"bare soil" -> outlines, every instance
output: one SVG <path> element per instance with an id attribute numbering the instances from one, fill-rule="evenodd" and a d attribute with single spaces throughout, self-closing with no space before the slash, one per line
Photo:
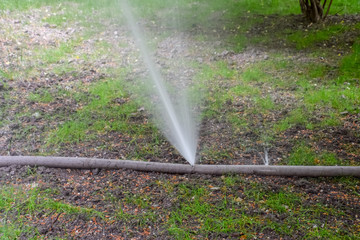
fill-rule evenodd
<path id="1" fill-rule="evenodd" d="M 65 236 L 69 239 L 173 239 L 165 228 L 167 219 L 170 213 L 179 207 L 180 201 L 177 197 L 180 185 L 185 184 L 196 187 L 200 184 L 205 184 L 213 189 L 213 194 L 209 200 L 215 202 L 225 193 L 211 186 L 223 186 L 223 177 L 218 177 L 207 175 L 176 175 L 170 174 L 148 173 L 126 170 L 102 170 L 98 169 L 88 170 L 54 169 L 41 167 L 31 168 L 24 166 L 11 166 L 4 168 L 0 168 L 0 183 L 31 188 L 34 184 L 41 190 L 52 189 L 53 193 L 49 196 L 53 199 L 79 207 L 89 208 L 105 214 L 105 218 L 95 217 L 90 217 L 86 214 L 69 214 L 53 212 L 51 214 L 47 213 L 37 212 L 31 222 L 43 237 L 50 239 L 60 236 Z M 291 188 L 291 192 L 305 194 L 307 199 L 300 204 L 305 207 L 323 205 L 344 212 L 340 218 L 324 213 L 317 218 L 321 225 L 314 225 L 315 228 L 328 224 L 336 223 L 344 226 L 344 234 L 349 227 L 359 225 L 360 221 L 360 202 L 357 194 L 350 188 L 336 179 L 296 178 L 249 176 L 244 176 L 242 184 L 233 186 L 229 191 L 234 198 L 246 199 L 245 189 L 258 184 L 263 187 L 262 191 L 278 192 Z M 142 223 L 135 218 L 131 221 L 127 220 L 113 220 L 108 216 L 116 216 L 119 206 L 115 206 L 113 201 L 125 203 L 127 195 L 135 196 L 139 195 L 150 197 L 151 209 L 155 210 L 157 215 L 156 219 Z M 269 212 L 259 208 L 256 204 L 247 209 L 244 213 L 250 216 L 263 215 L 266 219 L 277 222 L 282 222 L 287 215 L 283 213 Z M 120 206 L 126 214 L 140 215 L 148 211 L 138 205 L 129 203 Z M 260 239 L 277 239 L 281 237 L 270 229 L 264 232 L 260 231 L 256 237 Z M 228 239 L 237 239 L 243 235 L 234 233 L 220 235 L 215 234 L 208 239 L 216 239 L 220 237 Z M 169 192 L 157 183 L 168 181 L 176 185 L 174 192 Z M 282 239 L 302 238 L 306 233 L 299 229 L 294 236 L 281 236 Z M 185 223 L 189 228 L 196 227 L 197 223 Z M 26 239 L 30 237 L 28 233 L 19 239 Z M 105 197 L 112 196 L 113 200 Z M 198 236 L 199 240 L 205 236 Z M 359 187 L 355 190 L 359 193 Z"/>

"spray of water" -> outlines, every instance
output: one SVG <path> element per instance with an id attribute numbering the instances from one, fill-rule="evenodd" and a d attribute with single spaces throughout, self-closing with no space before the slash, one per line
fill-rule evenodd
<path id="1" fill-rule="evenodd" d="M 165 85 L 164 79 L 161 74 L 159 68 L 155 65 L 153 57 L 145 43 L 145 38 L 139 26 L 136 22 L 135 18 L 129 5 L 126 0 L 120 0 L 120 4 L 124 15 L 135 39 L 136 44 L 140 50 L 144 63 L 148 70 L 152 84 L 155 88 L 155 93 L 159 100 L 156 107 L 157 112 L 154 114 L 155 120 L 160 128 L 171 143 L 192 166 L 196 163 L 197 135 L 197 122 L 196 124 L 194 113 L 191 109 L 186 92 L 186 89 L 176 89 L 177 93 L 176 96 L 170 96 L 168 90 Z"/>

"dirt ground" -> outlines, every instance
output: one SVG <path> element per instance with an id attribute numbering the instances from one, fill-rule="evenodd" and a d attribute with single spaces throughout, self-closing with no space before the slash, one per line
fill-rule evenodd
<path id="1" fill-rule="evenodd" d="M 13 166 L 0 169 L 0 184 L 12 184 L 16 186 L 26 186 L 27 189 L 38 188 L 42 190 L 54 189 L 50 196 L 56 201 L 60 201 L 74 206 L 89 208 L 105 214 L 105 218 L 96 217 L 90 217 L 86 214 L 73 215 L 59 212 L 38 212 L 31 218 L 31 223 L 45 239 L 51 239 L 58 236 L 67 236 L 66 239 L 173 239 L 163 226 L 171 212 L 179 206 L 179 201 L 176 196 L 177 189 L 172 193 L 167 192 L 164 188 L 156 183 L 169 181 L 175 184 L 175 188 L 179 188 L 183 183 L 195 186 L 205 183 L 214 189 L 210 200 L 215 202 L 217 197 L 224 193 L 211 186 L 223 186 L 223 177 L 218 177 L 207 175 L 180 175 L 138 172 L 127 170 L 84 170 L 54 169 L 41 167 L 31 168 L 24 166 Z M 283 189 L 291 189 L 292 192 L 307 195 L 306 201 L 302 202 L 302 206 L 315 206 L 319 204 L 335 208 L 343 213 L 341 219 L 324 213 L 319 215 L 319 220 L 322 226 L 336 222 L 344 227 L 343 231 L 352 226 L 359 226 L 360 220 L 360 204 L 359 197 L 349 187 L 335 179 L 298 178 L 243 176 L 244 182 L 228 190 L 238 198 L 245 199 L 244 188 L 260 183 L 263 187 L 262 191 L 279 192 Z M 139 195 L 150 197 L 151 204 L 150 208 L 156 210 L 157 218 L 142 223 L 135 219 L 119 221 L 112 218 L 118 210 L 119 206 L 115 206 L 113 202 L 103 196 L 110 196 L 124 203 L 128 193 L 134 196 Z M 272 213 L 266 211 L 255 204 L 243 213 L 251 216 L 256 215 L 262 215 L 271 220 L 282 222 L 288 216 L 283 213 Z M 294 232 L 299 235 L 287 236 L 280 236 L 270 229 L 266 231 L 260 231 L 255 237 L 261 239 L 300 239 L 307 233 L 300 230 Z M 138 205 L 128 203 L 120 206 L 125 213 L 137 215 L 148 211 Z M 206 238 L 210 239 L 239 239 L 243 234 L 233 233 L 221 235 L 215 234 Z M 196 227 L 196 222 L 185 223 L 189 228 Z M 19 239 L 28 239 L 30 234 L 26 233 Z M 197 236 L 198 240 L 205 236 Z M 314 224 L 314 228 L 321 227 Z M 358 187 L 354 191 L 360 191 Z"/>
<path id="2" fill-rule="evenodd" d="M 51 102 L 35 102 L 26 97 L 31 93 L 36 93 L 45 89 L 55 95 L 59 88 L 76 90 L 77 83 L 87 85 L 111 76 L 105 69 L 113 67 L 132 66 L 132 72 L 126 78 L 131 79 L 143 76 L 146 71 L 134 52 L 135 46 L 125 28 L 110 24 L 104 31 L 89 38 L 75 49 L 77 55 L 93 55 L 97 43 L 104 40 L 112 45 L 112 51 L 90 60 L 85 61 L 76 57 L 65 60 L 61 59 L 53 63 L 44 64 L 37 49 L 52 46 L 62 41 L 68 41 L 85 30 L 80 24 L 65 28 L 41 22 L 42 17 L 51 11 L 48 7 L 21 14 L 4 15 L 0 20 L 2 25 L 8 27 L 2 32 L 7 33 L 11 30 L 11 35 L 5 34 L 0 40 L 2 69 L 17 72 L 16 81 L 3 77 L 3 81 L 6 85 L 1 87 L 0 103 L 2 107 L 2 118 L 7 120 L 8 124 L 3 125 L 0 130 L 0 155 L 44 155 L 90 157 L 121 159 L 127 158 L 140 147 L 146 147 L 147 143 L 153 141 L 152 136 L 137 138 L 111 131 L 97 136 L 95 140 L 84 141 L 80 143 L 62 143 L 57 147 L 44 147 L 44 140 L 48 133 L 67 120 L 65 116 L 75 113 L 81 106 L 77 100 L 59 95 Z M 210 64 L 215 61 L 224 60 L 240 71 L 256 61 L 269 60 L 269 55 L 280 51 L 292 59 L 308 62 L 315 61 L 304 51 L 297 51 L 292 47 L 284 46 L 282 41 L 275 38 L 274 42 L 249 47 L 240 53 L 225 50 L 217 52 L 222 46 L 222 41 L 194 41 L 190 33 L 174 33 L 159 43 L 155 53 L 159 65 L 164 69 L 164 78 L 178 80 L 179 76 L 186 81 L 196 75 L 196 69 L 191 69 L 185 62 L 192 61 Z M 249 126 L 251 130 L 236 132 L 226 119 L 218 118 L 206 118 L 201 122 L 199 141 L 199 157 L 202 163 L 211 164 L 215 163 L 230 164 L 262 164 L 261 156 L 264 148 L 255 130 L 264 128 L 263 122 L 275 122 L 290 110 L 289 109 L 272 112 L 268 115 L 256 114 L 248 116 L 254 120 Z M 275 140 L 269 150 L 274 165 L 286 158 L 294 145 L 292 140 L 301 138 L 307 141 L 317 137 L 323 139 L 312 146 L 317 149 L 333 152 L 353 165 L 359 161 L 358 151 L 349 151 L 349 146 L 353 149 L 360 148 L 360 141 L 356 133 L 360 129 L 359 114 L 345 114 L 342 119 L 343 125 L 326 129 L 321 133 L 312 131 L 303 127 L 291 128 Z M 269 16 L 273 21 L 268 20 L 251 28 L 247 33 L 249 38 L 256 36 L 265 36 L 270 33 L 274 34 L 281 29 L 297 30 L 306 27 L 299 16 L 283 17 L 280 22 L 276 16 Z M 154 161 L 184 163 L 186 162 L 161 135 L 156 155 L 152 154 L 142 156 L 143 160 Z M 319 47 L 329 49 L 336 54 L 349 52 L 351 45 L 358 35 L 357 31 L 331 38 L 328 44 Z M 252 104 L 249 100 L 243 98 L 227 103 L 217 115 L 224 115 L 235 108 L 240 113 Z M 283 91 L 273 89 L 268 91 L 275 102 L 286 103 L 291 108 L 297 101 L 291 94 L 285 95 Z M 131 118 L 131 124 L 142 124 L 151 120 L 151 115 L 141 108 Z M 332 16 L 328 21 L 357 23 L 359 16 Z M 220 143 L 219 155 L 201 155 L 204 149 L 214 148 Z M 59 73 L 54 70 L 64 65 L 71 65 L 72 71 Z M 231 83 L 219 80 L 218 85 L 227 89 Z M 118 99 L 113 103 L 120 105 L 127 101 L 123 99 Z M 225 32 L 217 32 L 218 36 L 229 34 Z M 327 58 L 329 66 L 333 65 L 331 58 Z M 221 152 L 232 152 L 221 157 Z M 331 48 L 334 44 L 339 45 L 335 50 Z M 194 28 L 197 32 L 206 30 Z M 321 120 L 322 115 L 313 118 Z M 136 144 L 116 144 L 131 142 Z"/>

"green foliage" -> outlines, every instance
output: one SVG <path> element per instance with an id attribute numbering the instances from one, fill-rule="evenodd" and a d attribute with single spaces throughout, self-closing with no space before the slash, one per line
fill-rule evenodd
<path id="1" fill-rule="evenodd" d="M 323 118 L 319 124 L 318 125 L 323 128 L 330 127 L 342 126 L 341 125 L 341 117 L 339 113 L 333 112 L 323 113 Z M 309 126 L 310 124 L 306 125 Z M 310 127 L 309 129 L 311 129 Z"/>

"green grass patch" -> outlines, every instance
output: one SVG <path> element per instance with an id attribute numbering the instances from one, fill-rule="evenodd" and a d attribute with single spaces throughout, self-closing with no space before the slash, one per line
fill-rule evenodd
<path id="1" fill-rule="evenodd" d="M 128 94 L 123 90 L 123 81 L 112 79 L 109 79 L 95 83 L 87 90 L 89 94 L 87 100 L 88 104 L 85 105 L 77 110 L 78 111 L 69 117 L 73 120 L 67 121 L 59 126 L 54 132 L 49 135 L 48 144 L 73 143 L 78 143 L 81 141 L 92 139 L 99 134 L 104 134 L 110 131 L 114 131 L 137 136 L 144 135 L 153 132 L 154 128 L 152 124 L 140 124 L 132 121 L 130 116 L 136 116 L 138 107 L 136 101 L 129 101 Z M 120 104 L 116 103 L 115 99 L 123 99 L 124 103 Z"/>
<path id="2" fill-rule="evenodd" d="M 282 132 L 293 127 L 297 125 L 305 125 L 308 123 L 310 115 L 309 114 L 308 110 L 307 110 L 303 108 L 296 108 L 289 113 L 288 116 L 281 120 L 277 123 L 274 126 L 274 130 L 277 132 Z"/>
<path id="3" fill-rule="evenodd" d="M 89 129 L 88 126 L 89 125 L 82 121 L 69 121 L 64 124 L 58 127 L 59 128 L 55 132 L 51 134 L 48 140 L 49 145 L 50 144 L 71 143 L 78 143 L 83 140 L 87 137 L 94 137 L 87 134 Z"/>
<path id="4" fill-rule="evenodd" d="M 79 43 L 79 41 L 70 41 L 68 42 L 64 42 L 60 43 L 58 47 L 53 48 L 39 49 L 37 50 L 39 57 L 44 63 L 49 64 L 57 63 L 61 60 L 67 61 L 69 60 L 69 56 L 75 52 L 75 48 Z"/>
<path id="5" fill-rule="evenodd" d="M 261 94 L 261 90 L 258 87 L 250 85 L 251 84 L 244 84 L 240 83 L 240 84 L 236 86 L 229 89 L 229 95 L 233 96 L 234 98 L 239 97 L 254 96 L 258 96 Z"/>
<path id="6" fill-rule="evenodd" d="M 339 77 L 340 82 L 348 82 L 352 83 L 355 79 L 359 80 L 360 78 L 360 67 L 359 69 L 360 63 L 360 39 L 358 39 L 354 44 L 352 47 L 352 52 L 344 57 L 340 62 Z"/>
<path id="7" fill-rule="evenodd" d="M 53 68 L 53 72 L 56 74 L 62 76 L 60 75 L 65 75 L 71 73 L 71 75 L 76 76 L 78 73 L 75 71 L 77 70 L 76 67 L 70 64 L 63 63 L 65 64 L 58 65 Z"/>
<path id="8" fill-rule="evenodd" d="M 45 90 L 39 93 L 30 93 L 28 96 L 28 100 L 33 102 L 48 103 L 52 102 L 54 99 L 54 98 L 51 93 L 47 90 Z"/>
<path id="9" fill-rule="evenodd" d="M 304 67 L 305 73 L 304 77 L 305 76 L 310 79 L 323 79 L 326 74 L 327 70 L 325 66 L 321 64 L 315 64 L 311 63 L 313 64 L 306 64 Z"/>
<path id="10" fill-rule="evenodd" d="M 231 208 L 232 201 L 224 196 L 221 200 L 217 201 L 215 204 L 206 200 L 210 197 L 210 192 L 203 187 L 183 184 L 179 184 L 177 187 L 178 195 L 179 207 L 171 212 L 167 223 L 169 232 L 175 239 L 190 239 L 191 237 L 199 235 L 206 236 L 211 233 L 212 236 L 221 236 L 221 233 L 229 234 L 234 233 L 251 236 L 252 232 L 259 227 L 260 223 L 258 217 L 249 216 L 241 213 L 237 207 Z M 187 228 L 186 224 L 190 222 L 195 223 L 196 228 L 192 229 Z"/>
<path id="11" fill-rule="evenodd" d="M 298 209 L 302 199 L 301 198 L 298 194 L 292 193 L 288 191 L 283 191 L 283 190 L 277 193 L 269 194 L 269 196 L 267 196 L 265 204 L 273 211 L 281 214 L 287 212 L 296 210 L 297 207 Z"/>
<path id="12" fill-rule="evenodd" d="M 325 82 L 324 84 L 319 83 L 317 84 L 312 84 L 309 79 L 312 77 L 323 77 L 323 69 L 320 65 L 319 67 L 315 67 L 313 72 L 310 71 L 305 78 L 301 77 L 299 79 L 296 83 L 301 88 L 298 88 L 296 94 L 299 99 L 303 99 L 303 101 L 298 101 L 297 107 L 293 109 L 281 120 L 274 125 L 274 130 L 278 132 L 282 132 L 297 125 L 312 129 L 319 127 L 323 128 L 331 126 L 337 126 L 341 123 L 340 116 L 342 114 L 355 114 L 360 111 L 359 106 L 360 102 L 359 93 L 359 87 L 355 85 L 334 84 L 334 81 Z"/>
<path id="13" fill-rule="evenodd" d="M 228 114 L 228 120 L 232 125 L 234 129 L 234 133 L 238 133 L 244 131 L 248 129 L 248 124 L 249 126 L 248 120 L 245 116 L 244 118 L 241 113 L 231 113 L 233 114 Z"/>
<path id="14" fill-rule="evenodd" d="M 277 238 L 284 238 L 292 236 L 296 233 L 302 232 L 304 235 L 316 238 L 330 234 L 338 238 L 342 236 L 351 236 L 345 231 L 339 231 L 335 230 L 340 226 L 335 222 L 331 222 L 321 225 L 321 219 L 325 216 L 338 217 L 342 217 L 346 216 L 343 211 L 320 204 L 312 205 L 304 204 L 308 201 L 306 193 L 298 193 L 290 186 L 276 190 L 271 190 L 268 185 L 253 181 L 248 181 L 240 176 L 222 176 L 222 182 L 217 182 L 216 186 L 208 185 L 204 184 L 200 186 L 194 183 L 188 183 L 172 184 L 166 183 L 166 189 L 171 189 L 170 194 L 176 196 L 175 208 L 171 210 L 167 223 L 168 230 L 172 237 L 176 239 L 211 238 L 218 238 L 222 236 L 250 239 L 262 232 L 266 232 L 270 230 L 277 234 Z M 250 209 L 254 210 L 258 213 L 249 214 Z"/>
<path id="15" fill-rule="evenodd" d="M 233 97 L 231 92 L 228 93 L 229 86 L 235 81 L 238 75 L 237 71 L 229 68 L 225 61 L 219 61 L 212 65 L 207 65 L 201 66 L 199 73 L 195 77 L 196 81 L 198 82 L 197 86 L 203 89 L 206 89 L 204 99 L 206 101 L 209 103 L 206 110 L 202 114 L 203 117 L 211 117 L 216 115 L 223 107 L 227 100 L 231 100 Z M 222 83 L 219 85 L 214 83 L 218 81 Z"/>
<path id="16" fill-rule="evenodd" d="M 360 7 L 357 0 L 350 0 L 346 1 L 341 1 L 333 2 L 331 9 L 330 14 L 334 14 L 338 13 L 343 14 L 355 14 L 360 12 Z"/>
<path id="17" fill-rule="evenodd" d="M 47 217 L 52 214 L 57 213 L 63 213 L 71 215 L 75 215 L 84 214 L 90 218 L 91 216 L 102 217 L 102 213 L 96 211 L 92 209 L 83 208 L 56 201 L 49 197 L 52 191 L 51 189 L 40 190 L 40 189 L 34 182 L 33 184 L 29 184 L 17 186 L 4 186 L 0 187 L 0 214 L 1 218 L 0 225 L 0 235 L 2 239 L 17 239 L 21 236 L 27 236 L 27 239 L 38 239 L 41 235 L 36 228 L 32 227 L 30 218 L 40 220 L 38 214 L 40 211 L 42 217 Z"/>
<path id="18" fill-rule="evenodd" d="M 48 23 L 50 25 L 47 27 L 67 27 L 71 24 L 79 23 L 83 23 L 90 20 L 89 18 L 86 18 L 87 13 L 85 8 L 85 13 L 84 10 L 84 5 L 85 1 L 82 1 L 81 4 L 76 4 L 69 2 L 65 2 L 61 4 L 54 7 L 57 10 L 55 14 L 50 14 L 46 16 L 43 17 L 42 20 L 44 23 Z"/>
<path id="19" fill-rule="evenodd" d="M 253 67 L 249 67 L 241 74 L 241 78 L 244 82 L 248 83 L 249 82 L 265 82 L 270 79 L 270 76 L 262 70 L 260 66 L 251 66 Z"/>
<path id="20" fill-rule="evenodd" d="M 0 69 L 0 77 L 1 77 L 0 80 L 3 84 L 4 83 L 2 79 L 1 78 L 4 78 L 9 80 L 13 80 L 13 76 L 12 73 L 7 72 L 6 70 Z"/>
<path id="21" fill-rule="evenodd" d="M 212 146 L 207 146 L 202 149 L 202 154 L 200 155 L 204 158 L 211 159 L 212 162 L 216 162 L 216 160 L 219 160 L 230 159 L 233 157 L 231 149 L 224 147 L 219 148 L 219 146 L 217 145 L 210 145 Z M 201 163 L 201 158 L 200 161 Z"/>
<path id="22" fill-rule="evenodd" d="M 310 147 L 306 145 L 303 143 L 298 143 L 300 144 L 295 145 L 286 163 L 286 164 L 291 165 L 320 165 L 330 166 L 339 165 L 343 165 L 342 161 L 340 161 L 334 153 L 328 152 L 323 152 L 319 153 L 315 151 Z"/>
<path id="23" fill-rule="evenodd" d="M 295 44 L 297 49 L 303 49 L 314 46 L 314 44 L 319 43 L 321 43 L 328 40 L 333 36 L 343 33 L 349 29 L 349 27 L 345 25 L 341 24 L 338 24 L 334 25 L 328 26 L 323 29 L 317 30 L 302 31 L 298 31 L 289 35 L 288 40 L 289 41 Z"/>
<path id="24" fill-rule="evenodd" d="M 107 195 L 105 200 L 110 202 L 116 206 L 112 218 L 122 222 L 130 223 L 135 225 L 139 227 L 144 227 L 148 225 L 156 223 L 158 216 L 154 210 L 151 205 L 151 195 L 143 194 L 134 194 L 126 191 L 122 194 L 124 194 L 124 198 L 119 199 L 118 197 L 111 194 Z M 136 209 L 136 212 L 132 211 L 126 211 L 126 209 Z M 123 191 L 122 187 L 119 187 L 119 191 Z"/>
<path id="25" fill-rule="evenodd" d="M 2 0 L 0 3 L 0 9 L 7 10 L 5 9 L 12 10 L 26 10 L 30 8 L 38 8 L 44 5 L 51 5 L 59 2 L 57 1 L 59 0 Z"/>
<path id="26" fill-rule="evenodd" d="M 342 112 L 346 111 L 352 113 L 357 113 L 360 111 L 359 107 L 360 103 L 360 97 L 359 93 L 360 91 L 358 86 L 354 86 L 350 87 L 333 85 L 328 87 L 322 87 L 313 91 L 309 91 L 304 97 L 304 101 L 306 105 L 310 108 L 315 109 L 320 107 L 325 108 L 332 108 L 338 112 Z"/>
<path id="27" fill-rule="evenodd" d="M 274 102 L 269 95 L 265 97 L 255 97 L 254 100 L 255 104 L 254 111 L 260 113 L 265 113 L 275 109 L 276 107 L 275 103 Z"/>

